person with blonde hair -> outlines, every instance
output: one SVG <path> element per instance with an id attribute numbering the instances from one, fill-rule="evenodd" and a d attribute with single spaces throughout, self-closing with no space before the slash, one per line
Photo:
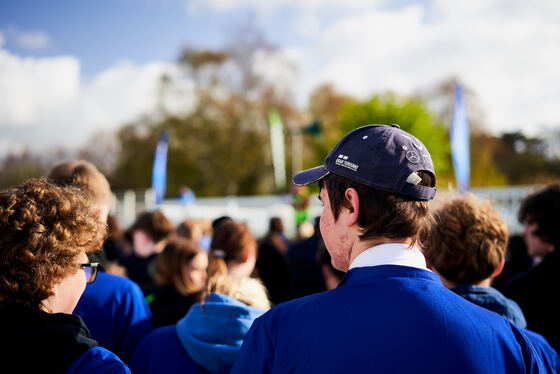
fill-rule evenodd
<path id="1" fill-rule="evenodd" d="M 75 313 L 81 316 L 90 330 L 92 337 L 102 346 L 115 353 L 126 362 L 130 358 L 139 341 L 152 330 L 150 310 L 138 285 L 131 280 L 122 276 L 111 274 L 105 271 L 105 253 L 101 250 L 87 254 L 91 261 L 100 262 L 100 267 L 96 282 L 88 285 L 76 307 Z M 60 186 L 78 188 L 83 192 L 103 223 L 107 223 L 111 200 L 111 192 L 109 183 L 103 174 L 90 162 L 82 160 L 68 160 L 60 163 L 51 168 L 47 176 L 50 181 Z"/>
<path id="2" fill-rule="evenodd" d="M 135 374 L 176 372 L 197 373 L 228 373 L 236 359 L 243 340 L 254 320 L 270 308 L 267 292 L 261 282 L 248 276 L 238 275 L 217 274 L 209 280 L 203 302 L 195 304 L 177 324 L 156 329 L 140 343 L 131 361 L 131 369 Z"/>
<path id="3" fill-rule="evenodd" d="M 44 179 L 35 179 L 15 188 L 0 193 L 0 322 L 2 334 L 0 345 L 0 358 L 4 369 L 11 368 L 14 372 L 69 373 L 128 373 L 128 369 L 116 355 L 101 347 L 90 337 L 88 329 L 80 317 L 72 313 L 87 285 L 96 279 L 96 264 L 88 262 L 87 253 L 101 249 L 105 233 L 105 224 L 80 190 L 73 187 L 60 187 Z"/>
<path id="4" fill-rule="evenodd" d="M 206 284 L 207 277 L 208 257 L 206 253 L 195 245 L 191 240 L 180 238 L 168 242 L 161 253 L 155 258 L 155 272 L 154 277 L 158 288 L 149 298 L 149 304 L 153 317 L 153 326 L 157 327 L 176 323 L 190 308 L 193 304 L 201 300 L 203 290 Z"/>

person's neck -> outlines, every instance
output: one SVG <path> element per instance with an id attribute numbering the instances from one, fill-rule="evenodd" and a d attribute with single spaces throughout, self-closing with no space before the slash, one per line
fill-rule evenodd
<path id="1" fill-rule="evenodd" d="M 357 237 L 354 242 L 351 250 L 348 265 L 349 267 L 356 258 L 356 257 L 366 250 L 372 247 L 384 244 L 403 244 L 410 245 L 414 242 L 411 238 L 397 239 L 386 238 L 384 237 L 378 238 L 374 238 L 362 241 Z"/>
<path id="2" fill-rule="evenodd" d="M 436 272 L 439 275 L 442 282 L 446 288 L 451 289 L 457 287 L 459 284 L 448 280 L 440 274 Z M 485 288 L 487 288 L 491 287 L 491 278 L 488 278 L 478 283 L 472 285 Z"/>

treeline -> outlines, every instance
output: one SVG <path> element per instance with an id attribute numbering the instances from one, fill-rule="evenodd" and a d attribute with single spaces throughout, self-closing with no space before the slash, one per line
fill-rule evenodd
<path id="1" fill-rule="evenodd" d="M 309 167 L 319 164 L 339 138 L 345 133 L 358 126 L 374 123 L 390 124 L 396 123 L 422 140 L 431 152 L 438 177 L 438 188 L 455 185 L 450 153 L 448 124 L 452 101 L 450 80 L 439 85 L 438 94 L 444 103 L 439 111 L 427 108 L 434 94 L 415 97 L 404 97 L 391 93 L 377 94 L 366 100 L 360 100 L 338 92 L 332 85 L 325 84 L 315 89 L 304 111 L 295 105 L 293 90 L 266 78 L 252 67 L 256 54 L 278 58 L 274 49 L 261 40 L 246 38 L 224 50 L 216 51 L 184 49 L 179 60 L 184 72 L 194 83 L 194 99 L 184 103 L 191 109 L 182 114 L 172 113 L 166 108 L 164 98 L 174 92 L 175 82 L 169 76 L 162 77 L 160 94 L 157 112 L 122 127 L 115 133 L 98 134 L 80 150 L 71 152 L 60 148 L 44 154 L 36 154 L 29 150 L 22 153 L 6 155 L 0 165 L 0 189 L 14 186 L 29 178 L 43 175 L 53 163 L 69 157 L 80 157 L 95 163 L 108 177 L 114 190 L 150 187 L 152 164 L 156 143 L 161 133 L 166 130 L 170 134 L 167 174 L 167 197 L 172 197 L 184 186 L 189 186 L 199 196 L 248 195 L 288 192 L 290 186 L 277 190 L 274 183 L 267 114 L 273 109 L 281 114 L 285 130 L 287 181 L 296 172 L 295 167 Z M 492 186 L 541 183 L 560 178 L 560 159 L 551 150 L 551 137 L 528 137 L 518 132 L 496 136 L 482 130 L 488 127 L 474 114 L 469 112 L 473 126 L 471 133 L 471 186 Z M 296 149 L 295 138 L 301 143 L 301 162 L 293 162 L 292 157 Z M 284 61 L 286 71 L 294 68 Z"/>

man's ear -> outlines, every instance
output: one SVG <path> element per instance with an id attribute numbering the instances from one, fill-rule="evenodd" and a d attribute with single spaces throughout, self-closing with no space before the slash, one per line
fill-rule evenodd
<path id="1" fill-rule="evenodd" d="M 502 259 L 501 263 L 491 276 L 491 278 L 494 278 L 498 276 L 503 270 L 505 263 L 505 259 Z"/>
<path id="2" fill-rule="evenodd" d="M 345 198 L 349 203 L 350 207 L 346 208 L 347 212 L 346 221 L 347 226 L 351 226 L 357 223 L 359 215 L 359 204 L 360 204 L 358 195 L 357 191 L 353 188 L 348 188 L 345 192 Z"/>

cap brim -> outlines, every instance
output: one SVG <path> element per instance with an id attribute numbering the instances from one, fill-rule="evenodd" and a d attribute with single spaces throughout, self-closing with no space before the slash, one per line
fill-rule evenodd
<path id="1" fill-rule="evenodd" d="M 298 186 L 303 186 L 314 182 L 326 176 L 330 172 L 322 165 L 306 170 L 302 171 L 295 175 L 293 179 L 293 183 Z"/>

